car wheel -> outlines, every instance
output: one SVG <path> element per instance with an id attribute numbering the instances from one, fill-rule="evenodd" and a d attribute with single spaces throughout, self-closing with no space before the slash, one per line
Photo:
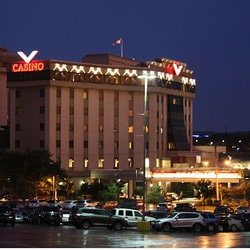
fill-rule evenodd
<path id="1" fill-rule="evenodd" d="M 215 226 L 213 224 L 209 224 L 207 227 L 207 229 L 210 233 L 211 232 L 215 231 Z"/>
<path id="2" fill-rule="evenodd" d="M 83 220 L 82 227 L 83 229 L 87 229 L 91 226 L 90 225 L 89 221 L 85 220 L 84 222 Z"/>
<path id="3" fill-rule="evenodd" d="M 197 223 L 193 225 L 193 228 L 194 232 L 201 232 L 202 228 L 201 224 Z"/>
<path id="4" fill-rule="evenodd" d="M 223 226 L 222 225 L 218 225 L 218 232 L 223 232 L 224 230 Z"/>
<path id="5" fill-rule="evenodd" d="M 166 223 L 162 225 L 162 230 L 165 232 L 170 232 L 171 230 L 171 225 L 172 224 Z"/>
<path id="6" fill-rule="evenodd" d="M 115 222 L 114 227 L 115 230 L 121 230 L 123 227 L 122 223 L 120 222 Z"/>
<path id="7" fill-rule="evenodd" d="M 233 224 L 234 225 L 231 225 L 230 229 L 232 232 L 236 232 L 237 230 L 237 226 Z"/>

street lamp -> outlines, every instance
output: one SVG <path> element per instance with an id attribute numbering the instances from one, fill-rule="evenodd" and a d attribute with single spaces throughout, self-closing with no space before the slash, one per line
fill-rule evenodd
<path id="1" fill-rule="evenodd" d="M 138 76 L 139 79 L 144 79 L 144 109 L 143 116 L 144 120 L 143 127 L 143 150 L 144 154 L 143 161 L 143 198 L 142 211 L 143 215 L 142 220 L 145 221 L 145 214 L 146 190 L 146 156 L 147 158 L 146 150 L 147 138 L 146 140 L 147 126 L 147 108 L 148 84 L 148 80 L 156 78 L 156 77 L 153 72 L 148 73 L 147 71 L 145 72 L 143 72 L 143 74 Z"/>

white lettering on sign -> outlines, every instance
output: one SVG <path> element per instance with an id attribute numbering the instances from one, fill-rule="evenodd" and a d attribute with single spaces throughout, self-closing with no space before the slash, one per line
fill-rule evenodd
<path id="1" fill-rule="evenodd" d="M 174 62 L 173 67 L 175 72 L 177 76 L 179 75 L 183 67 L 182 65 L 177 66 Z"/>
<path id="2" fill-rule="evenodd" d="M 37 55 L 38 51 L 36 50 L 35 50 L 31 52 L 29 56 L 26 56 L 24 52 L 20 51 L 17 52 L 20 57 L 27 63 L 31 62 L 32 59 Z"/>

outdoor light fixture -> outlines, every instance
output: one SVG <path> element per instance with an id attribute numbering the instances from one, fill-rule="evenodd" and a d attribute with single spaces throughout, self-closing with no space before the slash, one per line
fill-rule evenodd
<path id="1" fill-rule="evenodd" d="M 147 124 L 147 108 L 148 84 L 148 80 L 153 79 L 157 78 L 156 77 L 153 71 L 149 73 L 144 71 L 143 74 L 138 76 L 139 79 L 143 79 L 145 80 L 144 87 L 144 111 L 143 115 L 144 119 L 143 132 L 143 140 L 144 138 L 143 149 L 144 154 L 143 161 L 143 199 L 142 210 L 143 216 L 142 220 L 145 221 L 145 211 L 146 193 L 146 156 L 147 158 L 146 149 L 146 142 L 147 142 L 146 138 L 147 128 L 146 130 Z"/>

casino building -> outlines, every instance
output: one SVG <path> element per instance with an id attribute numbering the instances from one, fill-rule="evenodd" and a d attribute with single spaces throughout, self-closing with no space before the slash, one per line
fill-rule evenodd
<path id="1" fill-rule="evenodd" d="M 95 178 L 113 180 L 120 177 L 126 184 L 126 192 L 131 198 L 135 186 L 142 181 L 142 171 L 145 163 L 147 185 L 161 185 L 167 188 L 172 181 L 193 181 L 196 177 L 186 175 L 191 166 L 197 168 L 202 167 L 201 152 L 193 150 L 192 140 L 193 102 L 196 90 L 196 81 L 192 70 L 185 63 L 165 58 L 157 58 L 151 61 L 140 61 L 108 54 L 99 54 L 83 56 L 82 62 L 73 62 L 57 60 L 35 60 L 17 61 L 10 63 L 7 69 L 8 109 L 10 132 L 10 149 L 19 152 L 24 152 L 28 149 L 33 150 L 47 150 L 51 153 L 54 160 L 61 162 L 61 166 L 75 182 L 78 187 L 84 179 Z M 146 103 L 146 118 L 144 113 Z M 179 178 L 183 172 L 185 176 Z"/>

